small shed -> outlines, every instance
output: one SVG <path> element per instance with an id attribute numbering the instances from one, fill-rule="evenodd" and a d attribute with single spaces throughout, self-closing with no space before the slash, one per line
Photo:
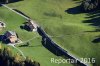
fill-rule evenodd
<path id="1" fill-rule="evenodd" d="M 36 31 L 37 28 L 36 25 L 33 20 L 29 19 L 31 20 L 28 20 L 26 24 L 24 25 L 28 27 L 27 28 L 31 31 Z"/>
<path id="2" fill-rule="evenodd" d="M 17 32 L 11 31 L 5 31 L 7 32 L 3 35 L 5 36 L 7 41 L 10 41 L 10 43 L 16 43 L 18 41 L 18 37 L 16 33 Z"/>

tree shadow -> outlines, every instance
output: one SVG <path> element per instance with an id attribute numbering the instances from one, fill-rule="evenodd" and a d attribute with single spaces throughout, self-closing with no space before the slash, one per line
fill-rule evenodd
<path id="1" fill-rule="evenodd" d="M 10 42 L 10 41 L 5 39 L 7 38 L 3 35 L 0 35 L 0 41 L 5 44 L 11 43 Z"/>
<path id="2" fill-rule="evenodd" d="M 25 30 L 29 32 L 32 32 L 32 30 L 29 26 L 25 25 L 29 22 L 24 22 L 21 26 L 20 24 L 20 29 Z"/>
<path id="3" fill-rule="evenodd" d="M 76 3 L 74 4 L 80 4 L 77 6 L 73 7 L 66 10 L 64 11 L 67 12 L 69 14 L 77 14 L 86 13 L 84 9 L 83 8 L 82 1 L 80 0 L 72 0 Z"/>
<path id="4" fill-rule="evenodd" d="M 72 0 L 75 1 L 76 4 L 80 4 L 79 5 L 72 8 L 70 8 L 64 11 L 70 14 L 79 14 L 84 13 L 88 13 L 99 10 L 100 8 L 97 7 L 97 8 L 90 10 L 86 10 L 85 11 L 84 6 L 82 2 L 84 1 L 80 0 Z"/>
<path id="5" fill-rule="evenodd" d="M 82 5 L 77 6 L 72 8 L 70 8 L 64 11 L 70 14 L 77 14 L 84 13 L 86 12 L 82 9 Z"/>
<path id="6" fill-rule="evenodd" d="M 0 8 L 2 6 L 0 3 Z"/>
<path id="7" fill-rule="evenodd" d="M 6 4 L 17 2 L 22 1 L 24 0 L 10 0 L 9 3 L 5 3 L 7 2 L 4 0 L 0 0 L 0 3 L 2 4 Z"/>
<path id="8" fill-rule="evenodd" d="M 76 59 L 72 56 L 69 54 L 68 53 L 68 52 L 62 49 L 58 46 L 54 44 L 53 43 L 50 39 L 51 38 L 46 37 L 48 38 L 44 37 L 46 38 L 42 37 L 42 43 L 44 47 L 57 56 L 64 57 L 62 58 L 69 59 L 73 59 L 75 62 Z M 72 66 L 87 66 L 85 65 L 79 61 L 78 62 L 78 59 L 76 63 L 70 63 L 74 65 Z M 45 41 L 45 39 L 46 39 L 46 40 Z"/>
<path id="9" fill-rule="evenodd" d="M 96 10 L 98 11 L 91 12 L 86 15 L 89 17 L 84 17 L 88 19 L 86 20 L 84 20 L 83 23 L 87 23 L 92 26 L 95 26 L 96 28 L 95 32 L 96 32 L 100 31 L 99 27 L 100 29 L 100 10 Z"/>
<path id="10" fill-rule="evenodd" d="M 80 5 L 72 8 L 70 8 L 64 11 L 70 14 L 74 14 L 72 15 L 77 14 L 85 13 L 87 17 L 84 17 L 88 20 L 84 20 L 81 22 L 86 23 L 91 26 L 94 26 L 96 28 L 94 30 L 90 31 L 84 31 L 87 32 L 100 32 L 100 8 L 97 8 L 93 10 L 89 11 L 87 11 L 83 10 L 83 7 L 81 3 Z M 98 43 L 100 40 L 100 38 L 97 38 L 92 41 L 94 43 Z"/>
<path id="11" fill-rule="evenodd" d="M 20 29 L 24 30 L 23 29 L 29 32 L 33 32 L 32 31 L 29 26 L 25 25 L 24 26 L 22 25 L 21 24 Z"/>
<path id="12" fill-rule="evenodd" d="M 12 3 L 22 1 L 24 0 L 13 0 L 9 3 Z"/>
<path id="13" fill-rule="evenodd" d="M 17 9 L 12 9 L 15 11 L 19 13 L 28 18 L 31 18 L 28 16 L 24 13 Z"/>
<path id="14" fill-rule="evenodd" d="M 91 42 L 96 43 L 100 43 L 100 37 L 95 39 Z"/>
<path id="15" fill-rule="evenodd" d="M 81 22 L 85 23 L 89 23 L 89 25 L 96 26 L 96 27 L 100 27 L 100 9 L 97 9 L 99 8 L 89 11 L 85 11 L 82 4 L 79 4 L 81 5 L 71 8 L 70 8 L 64 11 L 70 14 L 79 14 L 84 13 L 88 16 L 84 18 L 86 18 L 88 19 Z M 76 2 L 81 3 L 81 1 L 78 1 Z M 98 31 L 97 29 L 96 31 Z M 76 1 L 77 0 L 75 0 L 75 1 Z"/>
<path id="16" fill-rule="evenodd" d="M 33 46 L 23 45 L 18 46 L 21 47 L 41 47 L 43 45 L 37 45 Z"/>
<path id="17" fill-rule="evenodd" d="M 0 35 L 0 41 L 2 41 L 4 36 L 5 35 Z"/>
<path id="18" fill-rule="evenodd" d="M 97 27 L 100 27 L 100 17 L 96 17 L 98 18 L 95 18 L 83 21 L 83 23 L 91 23 L 89 24 Z"/>
<path id="19" fill-rule="evenodd" d="M 96 11 L 91 12 L 87 14 L 87 17 L 84 17 L 88 20 L 84 20 L 83 23 L 87 23 L 91 26 L 94 26 L 96 28 L 92 31 L 86 31 L 89 32 L 100 32 L 100 10 L 96 10 Z M 90 42 L 95 43 L 100 43 L 100 36 L 95 38 Z"/>
<path id="20" fill-rule="evenodd" d="M 63 55 L 61 51 L 56 47 L 54 46 L 49 38 L 46 38 L 42 37 L 42 41 L 41 41 L 43 46 L 55 55 L 58 56 L 62 56 Z M 46 40 L 45 41 L 45 39 L 46 39 Z"/>
<path id="21" fill-rule="evenodd" d="M 84 17 L 88 20 L 84 20 L 83 23 L 86 23 L 90 25 L 90 26 L 94 26 L 96 28 L 92 31 L 85 31 L 88 32 L 100 32 L 100 10 L 96 10 L 96 11 L 91 12 L 87 14 L 87 17 Z M 90 42 L 95 43 L 100 43 L 100 37 L 97 37 L 95 38 Z"/>

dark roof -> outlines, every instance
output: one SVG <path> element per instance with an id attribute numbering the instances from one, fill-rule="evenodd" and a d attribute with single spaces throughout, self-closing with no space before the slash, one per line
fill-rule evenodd
<path id="1" fill-rule="evenodd" d="M 30 21 L 26 24 L 32 29 L 34 29 L 34 25 L 33 21 Z"/>
<path id="2" fill-rule="evenodd" d="M 6 33 L 4 35 L 7 37 L 9 37 L 13 35 L 14 36 L 16 36 L 16 33 L 13 31 L 6 31 Z"/>

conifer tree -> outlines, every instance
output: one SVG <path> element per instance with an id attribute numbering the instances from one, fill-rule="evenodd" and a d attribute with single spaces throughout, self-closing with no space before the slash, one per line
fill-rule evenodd
<path id="1" fill-rule="evenodd" d="M 84 10 L 88 11 L 86 10 L 92 10 L 98 8 L 98 7 L 100 3 L 100 1 L 98 0 L 83 0 L 82 4 L 84 8 Z"/>

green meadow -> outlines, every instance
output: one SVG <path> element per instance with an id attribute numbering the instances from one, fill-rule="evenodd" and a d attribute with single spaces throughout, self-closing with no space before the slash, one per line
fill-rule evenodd
<path id="1" fill-rule="evenodd" d="M 23 43 L 20 44 L 16 46 L 18 49 L 22 51 L 24 55 L 29 57 L 34 60 L 39 62 L 41 66 L 52 66 L 50 65 L 57 66 L 74 66 L 71 64 L 67 64 L 69 63 L 65 64 L 61 63 L 63 64 L 51 63 L 51 58 L 60 59 L 62 59 L 62 57 L 58 57 L 56 56 L 44 47 L 43 48 L 41 41 L 41 37 L 37 34 L 39 33 L 33 32 L 29 32 L 25 30 L 23 30 L 20 28 L 21 24 L 22 26 L 25 21 L 26 23 L 26 20 L 22 17 L 11 11 L 3 7 L 0 7 L 0 21 L 2 21 L 6 23 L 6 28 L 5 28 L 1 30 L 0 31 L 0 35 L 2 35 L 7 31 L 12 30 L 10 31 L 14 31 L 18 34 L 19 38 Z M 2 47 L 10 47 L 12 50 L 14 54 L 14 56 L 17 52 L 21 54 L 19 51 L 11 46 L 5 44 L 1 42 L 0 42 L 2 45 Z M 21 45 L 23 45 L 27 43 L 28 41 L 30 43 L 29 47 L 21 47 Z"/>
<path id="2" fill-rule="evenodd" d="M 80 3 L 77 2 L 79 1 L 67 0 L 23 0 L 25 1 L 21 1 L 13 3 L 8 4 L 9 7 L 20 10 L 21 11 L 30 17 L 34 20 L 45 30 L 48 35 L 50 35 L 53 40 L 59 45 L 63 48 L 69 51 L 69 53 L 70 53 L 78 57 L 79 58 L 95 58 L 96 60 L 96 66 L 99 66 L 100 57 L 100 43 L 94 43 L 92 42 L 96 37 L 100 35 L 100 32 L 96 32 L 95 30 L 99 27 L 96 27 L 92 25 L 91 24 L 90 26 L 91 22 L 87 21 L 87 23 L 84 23 L 85 20 L 88 20 L 92 18 L 86 18 L 90 16 L 89 15 L 88 13 L 81 13 L 77 12 L 77 8 L 75 9 Z M 6 21 L 8 25 L 7 25 L 8 27 L 4 29 L 11 29 L 17 31 L 18 31 L 19 34 L 22 40 L 25 40 L 35 35 L 35 36 L 38 34 L 34 33 L 32 33 L 22 30 L 18 30 L 21 28 L 18 28 L 16 29 L 15 23 L 17 26 L 22 24 L 25 20 L 17 15 L 16 14 L 16 17 L 14 13 L 8 14 L 9 12 L 8 10 L 7 13 L 5 9 L 1 7 L 0 13 L 1 19 L 5 20 L 5 23 Z M 31 52 L 29 52 L 30 55 L 32 52 L 33 54 L 33 57 L 37 58 L 36 56 L 37 56 L 40 55 L 37 60 L 42 59 L 48 59 L 52 56 L 55 56 L 44 48 L 42 47 L 37 47 Z M 41 58 L 42 54 L 39 52 L 40 48 L 41 50 L 42 48 L 41 53 L 42 51 L 44 55 L 46 50 L 47 54 L 46 56 L 47 57 Z M 31 49 L 29 48 L 22 48 L 18 47 L 24 51 L 25 52 L 26 55 L 28 55 L 28 53 L 26 52 L 25 51 L 28 51 Z M 67 11 L 71 8 L 74 8 L 74 11 L 76 10 L 77 13 L 72 13 Z M 34 43 L 32 40 L 32 42 L 34 45 L 37 44 L 39 39 L 38 38 Z M 40 62 L 47 63 L 48 66 L 48 61 L 44 61 L 40 60 Z M 26 33 L 31 36 L 28 36 L 24 33 Z M 49 57 L 47 56 L 48 55 L 52 55 Z M 11 17 L 6 17 L 8 16 L 13 16 Z M 27 36 L 25 37 L 25 39 L 23 35 Z M 34 53 L 34 52 L 36 52 L 38 51 L 38 53 Z M 37 55 L 35 56 L 34 54 L 36 54 Z M 63 66 L 62 63 L 61 65 Z M 39 44 L 41 44 L 40 42 Z"/>

